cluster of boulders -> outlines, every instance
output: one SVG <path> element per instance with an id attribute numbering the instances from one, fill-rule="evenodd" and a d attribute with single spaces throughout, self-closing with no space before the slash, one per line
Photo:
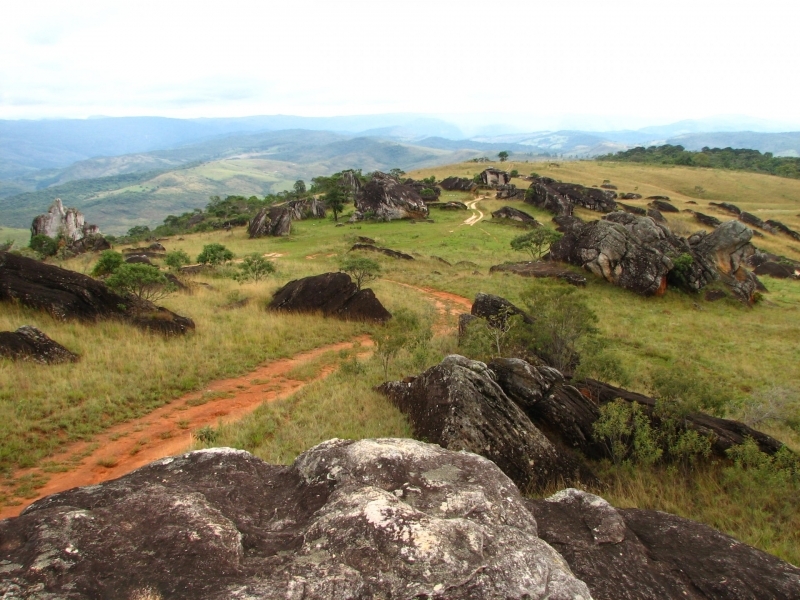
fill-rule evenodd
<path id="1" fill-rule="evenodd" d="M 114 318 L 122 320 L 144 329 L 166 334 L 182 334 L 194 328 L 193 321 L 149 302 L 132 297 L 124 297 L 112 291 L 102 282 L 86 275 L 6 252 L 0 252 L 0 302 L 16 302 L 31 308 L 45 311 L 55 318 L 61 320 L 75 319 L 89 321 Z"/>
<path id="2" fill-rule="evenodd" d="M 110 249 L 111 245 L 102 235 L 98 226 L 85 223 L 85 216 L 75 208 L 69 208 L 65 209 L 60 198 L 56 198 L 47 213 L 34 217 L 31 227 L 31 236 L 43 235 L 56 240 L 63 240 L 65 253 L 75 255 L 91 251 L 101 251 Z"/>
<path id="3" fill-rule="evenodd" d="M 710 233 L 698 232 L 687 239 L 674 235 L 665 224 L 659 223 L 647 216 L 640 216 L 626 212 L 613 212 L 596 221 L 585 223 L 574 223 L 564 230 L 564 236 L 550 247 L 550 259 L 581 266 L 612 283 L 644 295 L 661 295 L 666 290 L 668 281 L 690 291 L 698 291 L 711 282 L 720 279 L 729 286 L 734 295 L 745 302 L 752 302 L 760 284 L 755 276 L 744 268 L 744 260 L 756 251 L 750 242 L 752 231 L 739 221 L 731 221 L 721 224 Z"/>
<path id="4" fill-rule="evenodd" d="M 494 168 L 488 168 L 480 173 L 480 178 L 483 185 L 490 187 L 506 186 L 506 185 L 510 184 L 511 178 L 509 172 Z"/>
<path id="5" fill-rule="evenodd" d="M 403 185 L 413 188 L 426 203 L 436 202 L 440 196 L 442 189 L 435 184 L 424 181 L 407 178 L 403 183 Z"/>
<path id="6" fill-rule="evenodd" d="M 616 210 L 616 192 L 597 188 L 587 187 L 572 183 L 563 183 L 547 177 L 535 178 L 526 193 L 525 201 L 538 207 L 549 211 L 556 215 L 572 215 L 575 206 L 579 206 L 595 211 L 606 213 Z"/>
<path id="7" fill-rule="evenodd" d="M 495 196 L 496 199 L 517 200 L 524 200 L 526 194 L 526 190 L 517 188 L 515 184 L 507 184 L 505 185 L 496 186 L 497 192 Z"/>
<path id="8" fill-rule="evenodd" d="M 385 173 L 375 171 L 368 182 L 361 187 L 355 198 L 355 205 L 356 209 L 351 218 L 351 222 L 356 222 L 368 218 L 383 221 L 424 218 L 428 217 L 428 208 L 415 187 L 401 183 L 394 177 Z"/>
<path id="9" fill-rule="evenodd" d="M 323 274 L 290 281 L 274 293 L 273 298 L 268 306 L 268 310 L 301 313 L 319 313 L 324 316 L 340 318 L 346 320 L 384 322 L 391 318 L 391 314 L 385 309 L 372 290 L 367 288 L 359 290 L 348 274 L 339 272 Z"/>
<path id="10" fill-rule="evenodd" d="M 439 186 L 446 191 L 462 191 L 471 192 L 477 188 L 477 184 L 471 179 L 451 176 L 446 178 L 439 183 Z"/>

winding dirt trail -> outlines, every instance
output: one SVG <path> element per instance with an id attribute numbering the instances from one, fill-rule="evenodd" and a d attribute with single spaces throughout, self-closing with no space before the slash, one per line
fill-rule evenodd
<path id="1" fill-rule="evenodd" d="M 212 382 L 202 390 L 184 395 L 142 417 L 114 426 L 89 441 L 72 444 L 48 460 L 48 464 L 64 471 L 51 473 L 40 467 L 17 470 L 11 474 L 11 480 L 44 479 L 47 483 L 35 490 L 35 496 L 23 498 L 15 495 L 10 487 L 0 484 L 0 491 L 20 504 L 0 507 L 0 519 L 16 516 L 26 507 L 39 498 L 75 487 L 95 484 L 122 476 L 155 460 L 184 452 L 191 447 L 193 432 L 203 427 L 236 421 L 252 412 L 263 403 L 287 398 L 308 384 L 325 378 L 337 369 L 336 362 L 322 366 L 313 378 L 304 380 L 290 378 L 292 371 L 310 363 L 328 352 L 355 348 L 356 344 L 365 350 L 358 355 L 363 358 L 370 354 L 375 343 L 364 334 L 350 341 L 324 346 L 284 359 L 269 362 L 242 376 Z M 469 299 L 433 288 L 416 286 L 392 280 L 385 281 L 420 292 L 432 301 L 437 314 L 434 330 L 437 335 L 450 334 L 454 329 L 452 317 L 471 310 L 472 303 Z"/>
<path id="2" fill-rule="evenodd" d="M 484 218 L 484 214 L 481 210 L 477 208 L 477 203 L 482 200 L 486 199 L 486 196 L 482 196 L 478 198 L 467 202 L 466 203 L 467 207 L 474 213 L 462 223 L 464 225 L 473 226 Z"/>
<path id="3" fill-rule="evenodd" d="M 37 488 L 35 497 L 14 499 L 21 504 L 0 507 L 0 519 L 16 516 L 27 506 L 39 498 L 75 487 L 95 484 L 119 477 L 155 460 L 187 451 L 192 443 L 192 432 L 200 428 L 241 419 L 263 403 L 286 398 L 308 384 L 326 377 L 336 370 L 336 364 L 325 365 L 313 379 L 303 381 L 290 378 L 291 372 L 331 351 L 350 349 L 358 344 L 366 350 L 361 356 L 369 355 L 374 344 L 366 334 L 350 341 L 324 346 L 288 358 L 270 362 L 242 376 L 213 382 L 200 391 L 190 393 L 176 399 L 144 416 L 115 426 L 96 436 L 92 441 L 73 444 L 48 460 L 65 471 L 47 474 L 41 467 L 19 470 L 11 474 L 14 480 L 29 478 L 49 478 L 43 487 Z M 11 490 L 0 487 L 0 491 L 13 497 Z"/>

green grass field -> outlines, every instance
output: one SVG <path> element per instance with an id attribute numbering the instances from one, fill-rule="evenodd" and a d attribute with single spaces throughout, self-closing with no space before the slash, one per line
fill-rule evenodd
<path id="1" fill-rule="evenodd" d="M 471 298 L 478 292 L 496 293 L 517 303 L 530 286 L 554 285 L 507 274 L 488 274 L 490 265 L 527 258 L 511 250 L 509 241 L 523 230 L 491 221 L 490 212 L 509 203 L 548 224 L 550 215 L 522 203 L 486 199 L 477 206 L 487 217 L 472 227 L 462 224 L 471 212 L 430 210 L 433 222 L 350 223 L 339 226 L 331 219 L 294 222 L 291 237 L 249 240 L 243 228 L 171 238 L 162 242 L 170 251 L 182 249 L 195 258 L 206 243 L 223 243 L 239 257 L 255 252 L 272 256 L 278 271 L 264 283 L 240 285 L 228 278 L 198 275 L 194 294 L 174 294 L 162 304 L 195 320 L 197 331 L 182 339 L 167 339 L 143 334 L 126 325 L 63 323 L 18 307 L 5 307 L 0 316 L 0 330 L 11 330 L 29 322 L 83 357 L 76 366 L 46 367 L 0 360 L 0 465 L 9 476 L 17 466 L 40 464 L 59 447 L 146 412 L 188 391 L 201 389 L 212 379 L 244 374 L 261 362 L 372 331 L 372 327 L 306 316 L 273 315 L 262 309 L 274 290 L 289 280 L 334 270 L 359 235 L 375 239 L 380 245 L 413 254 L 415 261 L 402 261 L 371 254 L 383 267 L 383 277 L 370 286 L 391 311 L 405 307 L 430 317 L 433 299 L 400 284 L 435 288 Z M 587 275 L 590 283 L 580 292 L 599 317 L 599 328 L 607 348 L 618 357 L 634 390 L 649 392 L 653 373 L 662 369 L 710 385 L 724 400 L 724 414 L 736 417 L 751 396 L 778 388 L 795 395 L 783 417 L 761 427 L 800 451 L 800 366 L 800 282 L 763 278 L 768 290 L 763 302 L 750 309 L 730 300 L 711 304 L 698 296 L 670 290 L 661 298 L 642 298 Z M 268 460 L 288 463 L 302 450 L 327 438 L 410 435 L 406 420 L 371 387 L 384 379 L 376 359 L 355 360 L 349 355 L 331 359 L 345 367 L 325 381 L 313 383 L 291 398 L 264 406 L 240 423 L 222 427 L 214 444 L 243 447 Z M 765 219 L 775 218 L 800 231 L 800 182 L 748 173 L 589 162 L 507 163 L 502 166 L 593 186 L 607 178 L 623 191 L 670 196 L 681 209 L 689 207 L 726 219 L 707 204 L 710 200 L 731 202 Z M 794 562 L 800 562 L 800 536 L 790 500 L 775 494 L 773 506 L 754 515 L 762 496 L 731 492 L 714 473 L 693 474 L 679 491 L 672 476 L 655 473 L 609 474 L 614 483 L 603 492 L 614 502 L 668 510 L 705 521 Z M 436 336 L 424 354 L 401 354 L 391 365 L 389 376 L 393 379 L 415 374 L 458 348 L 452 331 L 457 315 L 450 314 L 450 333 Z M 799 244 L 787 237 L 767 235 L 753 241 L 758 246 L 800 260 Z M 410 173 L 414 177 L 470 176 L 488 165 L 465 163 Z M 700 230 L 686 213 L 668 218 L 678 231 Z M 62 266 L 88 273 L 97 256 L 84 255 Z M 220 308 L 239 295 L 254 299 L 245 308 L 228 311 Z M 442 200 L 469 200 L 472 194 L 444 192 Z M 235 181 L 237 174 L 205 172 L 221 181 Z M 759 538 L 756 524 L 770 534 Z M 599 215 L 583 211 L 582 216 L 596 219 Z"/>
<path id="2" fill-rule="evenodd" d="M 0 243 L 4 243 L 9 240 L 14 242 L 14 247 L 18 248 L 27 246 L 30 240 L 31 235 L 29 230 L 11 228 L 0 226 Z"/>

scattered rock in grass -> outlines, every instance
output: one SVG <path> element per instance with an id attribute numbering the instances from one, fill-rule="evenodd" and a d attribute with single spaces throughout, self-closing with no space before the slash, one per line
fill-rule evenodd
<path id="1" fill-rule="evenodd" d="M 765 275 L 776 278 L 785 279 L 790 278 L 794 279 L 798 278 L 797 270 L 783 264 L 778 263 L 776 262 L 769 261 L 762 263 L 752 271 L 759 276 Z"/>
<path id="2" fill-rule="evenodd" d="M 58 364 L 68 362 L 75 362 L 79 360 L 79 356 L 53 340 L 35 327 L 26 325 L 19 328 L 14 332 L 0 332 L 0 357 L 5 357 L 14 360 L 20 360 L 36 362 L 44 364 Z"/>
<path id="3" fill-rule="evenodd" d="M 515 184 L 508 184 L 495 186 L 497 192 L 494 199 L 507 200 L 524 200 L 526 194 L 526 190 L 517 188 Z"/>
<path id="4" fill-rule="evenodd" d="M 0 301 L 18 302 L 31 308 L 45 311 L 55 318 L 60 320 L 75 319 L 90 321 L 101 319 L 117 318 L 142 328 L 166 334 L 182 334 L 195 327 L 193 321 L 151 303 L 131 297 L 123 297 L 110 290 L 104 283 L 85 275 L 28 258 L 18 256 L 5 252 L 0 252 Z"/>
<path id="5" fill-rule="evenodd" d="M 637 215 L 643 216 L 647 216 L 647 211 L 645 208 L 634 206 L 628 205 L 623 203 L 617 202 L 617 206 L 625 212 Z"/>
<path id="6" fill-rule="evenodd" d="M 148 256 L 139 254 L 131 254 L 126 257 L 125 260 L 126 263 L 139 264 L 144 264 L 148 265 L 153 266 L 153 264 Z"/>
<path id="7" fill-rule="evenodd" d="M 324 315 L 349 320 L 386 322 L 392 315 L 384 308 L 371 289 L 363 289 L 357 292 L 357 287 L 348 274 L 341 273 L 327 273 L 291 281 L 275 292 L 272 300 L 268 306 L 268 310 L 305 313 L 319 312 Z"/>
<path id="8" fill-rule="evenodd" d="M 507 318 L 514 316 L 521 316 L 524 322 L 530 324 L 534 322 L 533 317 L 504 298 L 491 294 L 477 293 L 471 309 L 471 314 L 477 317 L 486 319 L 491 322 L 500 322 L 504 323 Z"/>
<path id="9" fill-rule="evenodd" d="M 376 245 L 376 241 L 374 239 L 364 236 L 357 236 L 356 240 L 357 240 L 358 243 Z"/>
<path id="10" fill-rule="evenodd" d="M 350 251 L 359 250 L 371 251 L 381 253 L 387 256 L 394 258 L 406 260 L 414 260 L 414 257 L 408 254 L 387 248 L 380 247 L 372 244 L 357 243 L 351 247 Z"/>
<path id="11" fill-rule="evenodd" d="M 725 211 L 733 215 L 738 217 L 742 212 L 740 208 L 733 204 L 725 202 L 718 203 L 714 202 L 709 202 L 709 205 L 716 207 Z"/>
<path id="12" fill-rule="evenodd" d="M 632 200 L 641 199 L 642 195 L 641 194 L 628 192 L 629 193 L 624 193 L 619 196 L 620 199 L 627 200 Z"/>
<path id="13" fill-rule="evenodd" d="M 440 257 L 433 255 L 430 258 L 448 266 L 452 266 L 452 264 L 448 261 Z"/>
<path id="14" fill-rule="evenodd" d="M 722 290 L 716 289 L 712 289 L 706 291 L 704 296 L 705 300 L 711 302 L 715 302 L 723 299 L 728 297 L 728 294 Z"/>
<path id="15" fill-rule="evenodd" d="M 800 232 L 791 229 L 783 223 L 776 220 L 770 219 L 765 221 L 765 225 L 769 227 L 774 231 L 781 232 L 798 241 L 800 241 Z"/>
<path id="16" fill-rule="evenodd" d="M 681 211 L 679 209 L 669 202 L 667 200 L 656 197 L 649 197 L 654 199 L 648 205 L 649 207 L 657 210 L 663 213 L 678 213 Z"/>
<path id="17" fill-rule="evenodd" d="M 504 600 L 591 599 L 589 588 L 574 576 L 562 557 L 538 537 L 536 520 L 514 484 L 495 464 L 481 457 L 407 439 L 331 440 L 308 449 L 289 466 L 268 464 L 244 451 L 225 448 L 201 450 L 157 461 L 123 477 L 91 487 L 77 488 L 39 500 L 18 517 L 0 522 L 4 552 L 0 588 L 13 596 L 81 599 L 105 597 L 138 598 L 149 596 L 210 599 L 302 597 L 307 600 L 343 600 L 351 598 L 428 598 Z"/>
<path id="18" fill-rule="evenodd" d="M 490 273 L 497 272 L 510 272 L 524 277 L 545 278 L 554 278 L 563 280 L 572 285 L 579 286 L 585 286 L 587 282 L 586 277 L 572 271 L 559 267 L 556 263 L 549 261 L 537 261 L 532 262 L 506 263 L 490 267 Z"/>
<path id="19" fill-rule="evenodd" d="M 714 228 L 720 225 L 721 221 L 715 217 L 702 213 L 695 211 L 691 211 L 695 219 L 703 225 L 708 226 L 706 227 Z"/>
<path id="20" fill-rule="evenodd" d="M 527 226 L 534 227 L 542 226 L 536 219 L 524 212 L 509 206 L 505 206 L 491 213 L 493 218 L 500 220 L 512 220 Z"/>

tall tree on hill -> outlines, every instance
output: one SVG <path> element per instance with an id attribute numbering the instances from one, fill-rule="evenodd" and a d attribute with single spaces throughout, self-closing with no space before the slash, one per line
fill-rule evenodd
<path id="1" fill-rule="evenodd" d="M 294 184 L 293 188 L 296 195 L 300 197 L 306 193 L 306 186 L 304 180 L 297 180 Z"/>
<path id="2" fill-rule="evenodd" d="M 343 210 L 345 201 L 345 195 L 342 189 L 339 185 L 332 186 L 325 195 L 325 205 L 333 212 L 335 221 L 338 221 L 338 214 Z"/>
<path id="3" fill-rule="evenodd" d="M 502 151 L 498 153 L 498 157 L 500 160 L 500 162 L 504 162 L 508 159 L 509 155 L 510 154 L 506 151 Z"/>

